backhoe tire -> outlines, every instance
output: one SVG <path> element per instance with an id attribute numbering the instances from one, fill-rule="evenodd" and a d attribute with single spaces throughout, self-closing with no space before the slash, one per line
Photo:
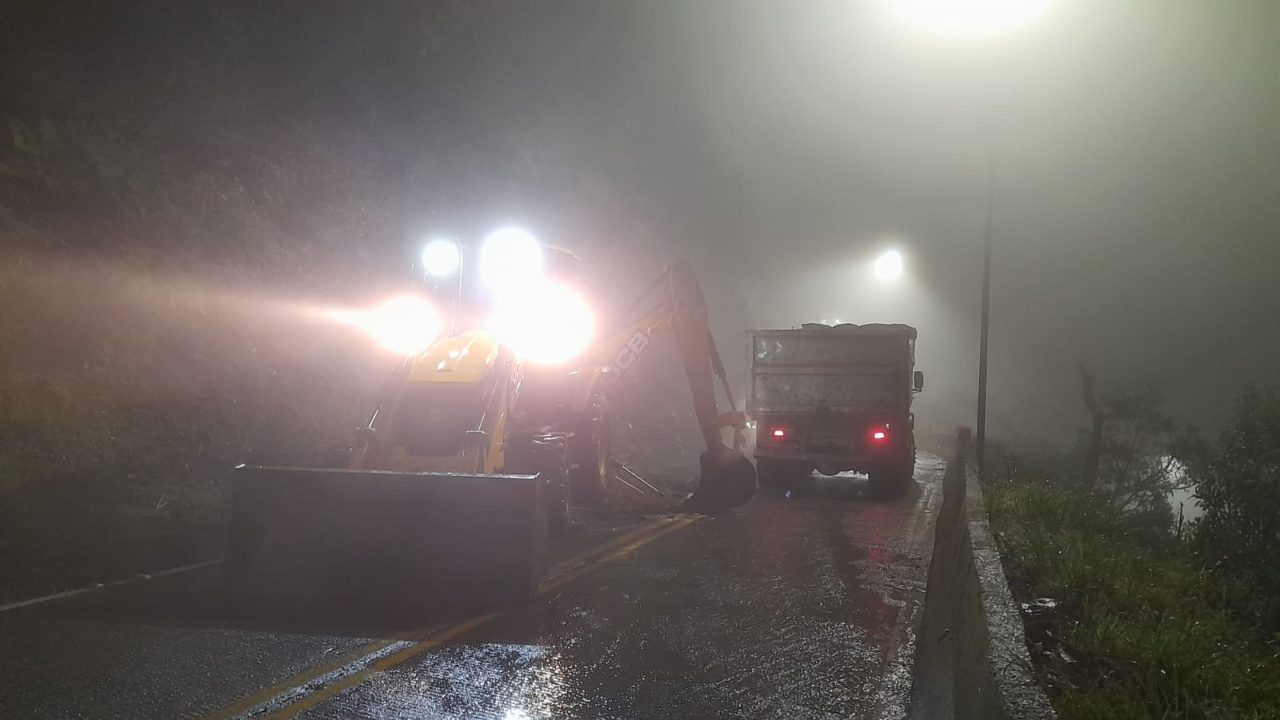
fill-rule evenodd
<path id="1" fill-rule="evenodd" d="M 542 477 L 548 534 L 553 538 L 563 537 L 572 527 L 570 508 L 573 501 L 571 483 L 569 479 L 568 446 L 563 435 L 539 435 L 509 446 L 504 473 L 521 474 L 537 474 Z"/>
<path id="2" fill-rule="evenodd" d="M 810 476 L 812 469 L 809 465 L 797 461 L 768 458 L 756 458 L 757 474 L 759 485 L 766 488 L 777 489 L 789 489 L 801 483 Z"/>
<path id="3" fill-rule="evenodd" d="M 546 501 L 548 533 L 551 538 L 560 538 L 567 534 L 572 526 L 570 511 L 572 500 L 571 484 L 568 480 L 566 467 L 563 463 L 554 477 L 549 478 L 546 487 Z"/>
<path id="4" fill-rule="evenodd" d="M 583 506 L 596 507 L 604 503 L 609 485 L 609 465 L 611 453 L 611 421 L 603 397 L 596 397 L 585 413 L 571 441 L 569 460 L 569 482 L 574 502 Z"/>

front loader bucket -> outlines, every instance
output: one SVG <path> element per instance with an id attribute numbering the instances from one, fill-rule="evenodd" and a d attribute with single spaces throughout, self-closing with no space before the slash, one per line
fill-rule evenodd
<path id="1" fill-rule="evenodd" d="M 684 507 L 692 512 L 719 513 L 745 504 L 754 496 L 757 480 L 755 467 L 741 452 L 724 448 L 719 450 L 707 450 L 700 457 L 700 479 L 695 491 L 685 500 Z"/>
<path id="2" fill-rule="evenodd" d="M 549 547 L 542 483 L 540 476 L 407 473 L 239 466 L 234 473 L 232 518 L 225 567 L 229 592 L 242 599 L 275 600 L 306 607 L 375 607 L 406 611 L 422 610 L 443 601 L 465 598 L 501 602 L 528 598 L 546 575 Z"/>

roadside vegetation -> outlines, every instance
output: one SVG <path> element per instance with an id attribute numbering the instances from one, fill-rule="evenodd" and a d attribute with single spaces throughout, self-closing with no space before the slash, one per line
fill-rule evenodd
<path id="1" fill-rule="evenodd" d="M 1232 420 L 1215 443 L 1178 431 L 1159 413 L 1160 393 L 1146 389 L 1107 397 L 1095 405 L 1107 414 L 1100 433 L 1086 430 L 1074 453 L 1026 455 L 995 448 L 984 485 L 988 510 L 1013 591 L 1024 606 L 1028 640 L 1037 669 L 1063 718 L 1280 718 L 1280 576 L 1276 571 L 1280 542 L 1280 392 L 1246 390 Z M 1189 522 L 1170 510 L 1169 492 L 1182 485 L 1193 489 L 1202 514 Z"/>

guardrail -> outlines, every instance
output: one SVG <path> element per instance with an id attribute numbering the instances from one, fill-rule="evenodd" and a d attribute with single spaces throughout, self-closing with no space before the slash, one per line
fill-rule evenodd
<path id="1" fill-rule="evenodd" d="M 1033 678 L 1021 617 L 1008 585 L 988 523 L 977 473 L 967 467 L 969 430 L 961 427 L 958 432 L 957 447 L 944 479 L 944 496 L 935 527 L 935 541 L 929 571 L 925 605 L 918 638 L 915 677 L 912 692 L 911 717 L 932 720 L 942 718 L 1016 720 L 1056 717 L 1048 698 Z"/>

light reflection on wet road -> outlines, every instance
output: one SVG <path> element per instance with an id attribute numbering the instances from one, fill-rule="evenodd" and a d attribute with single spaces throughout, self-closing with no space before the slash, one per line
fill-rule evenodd
<path id="1" fill-rule="evenodd" d="M 901 716 L 909 693 L 914 621 L 923 598 L 933 514 L 940 496 L 941 461 L 924 455 L 917 469 L 917 483 L 906 497 L 890 502 L 865 498 L 863 480 L 816 478 L 813 486 L 788 498 L 764 496 L 735 514 L 706 519 L 665 536 L 525 607 L 508 612 L 448 645 L 411 658 L 305 712 L 305 718 L 662 718 L 828 718 Z"/>

